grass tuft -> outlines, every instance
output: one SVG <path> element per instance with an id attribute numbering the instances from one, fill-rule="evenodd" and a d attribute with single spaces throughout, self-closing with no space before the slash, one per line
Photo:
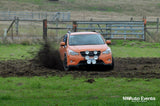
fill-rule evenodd
<path id="1" fill-rule="evenodd" d="M 9 94 L 7 95 L 2 95 L 0 96 L 0 100 L 12 100 L 12 98 Z"/>

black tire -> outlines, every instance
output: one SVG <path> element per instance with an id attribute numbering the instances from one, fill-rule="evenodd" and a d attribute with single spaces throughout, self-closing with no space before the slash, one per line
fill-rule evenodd
<path id="1" fill-rule="evenodd" d="M 70 69 L 69 65 L 68 67 L 67 64 L 67 56 L 64 57 L 63 65 L 64 71 L 69 71 Z"/>
<path id="2" fill-rule="evenodd" d="M 114 68 L 114 58 L 112 56 L 112 63 L 110 67 L 109 65 L 109 70 L 113 70 Z"/>

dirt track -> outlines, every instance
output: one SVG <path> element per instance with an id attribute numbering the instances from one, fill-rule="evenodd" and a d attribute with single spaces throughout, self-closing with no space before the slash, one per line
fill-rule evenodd
<path id="1" fill-rule="evenodd" d="M 106 71 L 99 71 L 98 69 L 94 70 L 90 69 L 80 70 L 82 71 L 75 69 L 76 70 L 66 72 L 59 69 L 50 69 L 43 66 L 37 63 L 33 60 L 20 60 L 0 61 L 0 76 L 4 77 L 13 76 L 53 76 L 58 75 L 56 76 L 72 75 L 75 77 L 80 77 L 82 76 L 95 78 L 93 77 L 107 77 L 111 76 L 118 77 L 127 77 L 131 78 L 135 77 L 140 78 L 160 78 L 160 58 L 115 58 L 115 68 L 114 70 Z"/>

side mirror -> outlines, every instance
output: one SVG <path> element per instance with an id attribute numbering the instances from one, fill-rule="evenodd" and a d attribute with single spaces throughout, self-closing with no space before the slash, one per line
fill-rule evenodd
<path id="1" fill-rule="evenodd" d="M 61 46 L 65 46 L 65 42 L 61 42 L 60 45 Z"/>
<path id="2" fill-rule="evenodd" d="M 107 45 L 111 44 L 111 40 L 106 40 L 106 44 L 109 44 Z"/>

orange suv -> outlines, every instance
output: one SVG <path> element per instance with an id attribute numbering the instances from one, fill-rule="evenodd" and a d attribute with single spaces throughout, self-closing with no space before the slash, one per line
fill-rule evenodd
<path id="1" fill-rule="evenodd" d="M 109 40 L 105 41 L 104 39 L 99 33 L 95 32 L 69 32 L 65 35 L 64 35 L 60 44 L 60 49 L 59 49 L 62 62 L 63 62 L 64 70 L 68 71 L 71 68 L 77 66 L 75 67 L 82 65 L 101 65 L 106 66 L 107 69 L 113 69 L 114 67 L 114 60 L 112 56 L 112 53 L 110 47 L 106 44 L 111 44 L 111 41 Z"/>

